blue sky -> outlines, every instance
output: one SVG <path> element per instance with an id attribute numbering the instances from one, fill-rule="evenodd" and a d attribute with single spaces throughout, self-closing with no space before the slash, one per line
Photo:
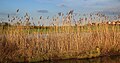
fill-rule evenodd
<path id="1" fill-rule="evenodd" d="M 9 13 L 11 15 L 15 15 L 16 10 L 19 9 L 20 9 L 19 15 L 23 16 L 26 12 L 30 14 L 30 16 L 38 18 L 40 18 L 38 17 L 42 15 L 47 16 L 52 16 L 58 13 L 59 12 L 67 13 L 70 10 L 74 10 L 74 12 L 83 13 L 87 13 L 99 11 L 108 12 L 108 11 L 110 12 L 114 12 L 119 13 L 120 9 L 120 0 L 0 0 L 0 19 L 4 19 L 8 14 Z"/>

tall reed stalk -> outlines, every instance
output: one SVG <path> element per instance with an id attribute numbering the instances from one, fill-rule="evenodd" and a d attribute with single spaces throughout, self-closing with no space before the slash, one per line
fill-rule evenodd
<path id="1" fill-rule="evenodd" d="M 21 61 L 30 62 L 47 60 L 60 59 L 79 58 L 79 59 L 84 58 L 89 58 L 101 56 L 106 55 L 116 55 L 120 54 L 120 26 L 118 25 L 111 25 L 107 24 L 95 25 L 81 26 L 77 25 L 75 26 L 71 25 L 72 23 L 72 19 L 74 19 L 72 14 L 69 14 L 63 19 L 64 18 L 60 19 L 65 21 L 62 21 L 63 25 L 59 26 L 60 23 L 58 22 L 60 21 L 59 17 L 53 18 L 55 23 L 52 24 L 54 24 L 53 26 L 49 26 L 48 30 L 45 25 L 41 27 L 39 25 L 36 29 L 41 31 L 33 31 L 36 33 L 31 33 L 33 32 L 30 25 L 24 26 L 19 25 L 17 26 L 12 26 L 8 28 L 10 29 L 2 29 L 2 28 L 6 26 L 1 26 L 1 32 L 1 33 L 6 32 L 3 36 L 1 34 L 0 39 L 0 61 L 12 61 L 10 60 L 17 62 L 15 61 L 23 62 Z M 29 19 L 27 19 L 28 21 L 29 23 Z M 46 30 L 48 31 L 43 31 Z M 79 24 L 78 22 L 77 24 Z"/>

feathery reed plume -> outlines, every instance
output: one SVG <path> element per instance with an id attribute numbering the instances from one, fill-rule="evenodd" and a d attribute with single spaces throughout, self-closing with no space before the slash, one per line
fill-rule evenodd
<path id="1" fill-rule="evenodd" d="M 17 9 L 17 14 L 19 11 L 19 9 Z"/>
<path id="2" fill-rule="evenodd" d="M 40 16 L 40 19 L 42 19 L 42 16 Z"/>
<path id="3" fill-rule="evenodd" d="M 73 15 L 74 10 L 70 10 L 68 13 L 69 16 L 70 14 Z"/>
<path id="4" fill-rule="evenodd" d="M 8 15 L 8 19 L 10 17 L 9 13 Z"/>
<path id="5" fill-rule="evenodd" d="M 49 16 L 46 18 L 49 19 Z"/>
<path id="6" fill-rule="evenodd" d="M 60 16 L 62 16 L 62 13 L 60 12 L 57 14 Z"/>

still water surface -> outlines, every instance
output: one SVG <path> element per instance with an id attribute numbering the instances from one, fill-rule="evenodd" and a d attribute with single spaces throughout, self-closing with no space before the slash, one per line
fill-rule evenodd
<path id="1" fill-rule="evenodd" d="M 50 61 L 38 62 L 41 63 L 120 63 L 120 56 L 112 56 L 108 57 L 102 57 L 89 59 L 80 59 L 82 60 L 78 59 L 74 59 L 64 60 L 56 60 Z"/>

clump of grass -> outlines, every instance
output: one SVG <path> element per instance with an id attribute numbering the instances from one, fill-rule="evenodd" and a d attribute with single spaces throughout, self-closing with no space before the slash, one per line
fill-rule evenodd
<path id="1" fill-rule="evenodd" d="M 49 26 L 48 28 L 44 26 L 41 27 L 41 26 L 36 27 L 36 31 L 30 31 L 34 29 L 34 26 L 30 26 L 30 19 L 28 14 L 26 12 L 25 22 L 18 25 L 11 26 L 7 29 L 2 29 L 2 32 L 5 31 L 4 36 L 1 36 L 0 39 L 0 56 L 1 60 L 0 61 L 12 60 L 22 62 L 27 62 L 40 61 L 49 60 L 60 59 L 79 58 L 91 58 L 106 55 L 120 54 L 120 48 L 119 44 L 120 40 L 120 32 L 119 27 L 118 25 L 114 25 L 102 24 L 98 26 L 99 25 L 88 25 L 86 26 L 72 25 L 73 15 L 73 11 L 70 11 L 64 18 L 62 22 L 63 23 L 61 26 L 57 25 L 61 23 L 59 23 L 59 17 L 61 16 L 53 18 L 54 22 L 54 26 Z M 25 23 L 26 24 L 25 26 L 21 25 Z M 41 20 L 44 17 L 40 17 Z M 77 23 L 76 21 L 76 24 L 80 24 L 79 22 Z M 93 17 L 90 14 L 91 18 Z M 86 19 L 85 19 L 86 21 L 88 20 Z M 62 15 L 61 17 L 63 17 Z M 83 20 L 82 18 L 81 20 Z M 39 22 L 38 24 L 40 24 Z"/>

